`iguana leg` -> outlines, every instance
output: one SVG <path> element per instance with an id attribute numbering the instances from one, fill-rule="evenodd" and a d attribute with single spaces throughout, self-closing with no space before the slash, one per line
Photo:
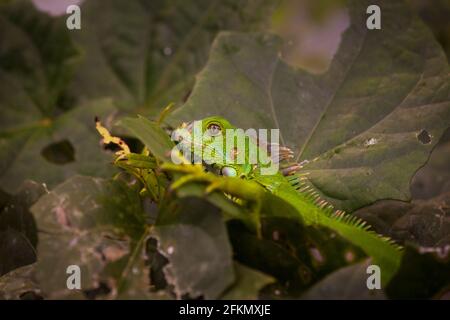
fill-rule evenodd
<path id="1" fill-rule="evenodd" d="M 208 184 L 204 192 L 208 194 L 214 191 L 221 191 L 228 195 L 247 201 L 249 209 L 252 214 L 251 220 L 259 237 L 261 236 L 261 229 L 260 214 L 264 197 L 264 189 L 256 183 L 234 177 L 229 177 L 217 176 L 209 172 L 205 172 L 201 166 L 197 165 L 177 165 L 166 163 L 160 166 L 163 171 L 186 174 L 179 178 L 171 185 L 171 189 L 175 190 L 190 182 L 198 182 Z"/>

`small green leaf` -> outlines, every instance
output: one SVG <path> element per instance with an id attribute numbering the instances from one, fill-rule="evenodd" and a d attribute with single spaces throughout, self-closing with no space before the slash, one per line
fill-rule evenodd
<path id="1" fill-rule="evenodd" d="M 118 125 L 126 129 L 143 142 L 145 145 L 156 158 L 161 161 L 171 161 L 170 154 L 174 144 L 170 139 L 167 133 L 155 122 L 149 120 L 143 117 L 136 118 L 128 118 L 122 119 Z"/>
<path id="2" fill-rule="evenodd" d="M 273 278 L 260 272 L 245 266 L 239 263 L 235 263 L 235 272 L 236 278 L 235 282 L 231 288 L 229 288 L 221 298 L 225 300 L 255 300 L 259 298 L 259 293 L 262 288 L 271 283 L 275 281 Z"/>

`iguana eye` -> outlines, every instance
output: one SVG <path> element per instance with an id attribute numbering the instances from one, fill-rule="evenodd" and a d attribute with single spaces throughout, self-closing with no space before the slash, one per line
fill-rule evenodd
<path id="1" fill-rule="evenodd" d="M 222 130 L 220 126 L 219 125 L 215 123 L 212 123 L 208 125 L 207 128 L 209 135 L 213 136 L 217 136 L 217 135 L 221 134 L 221 130 Z"/>
<path id="2" fill-rule="evenodd" d="M 237 170 L 232 167 L 224 167 L 223 169 L 222 167 L 221 174 L 224 176 L 237 176 Z"/>

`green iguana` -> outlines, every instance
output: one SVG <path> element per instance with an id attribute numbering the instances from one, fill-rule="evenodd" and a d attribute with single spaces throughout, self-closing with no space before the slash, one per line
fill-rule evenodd
<path id="1" fill-rule="evenodd" d="M 201 121 L 201 130 L 204 135 L 201 139 L 192 139 L 187 135 L 173 135 L 183 146 L 180 150 L 188 148 L 194 159 L 203 157 L 205 150 L 209 150 L 209 164 L 181 164 L 165 163 L 161 166 L 163 170 L 184 174 L 171 185 L 172 189 L 177 189 L 189 182 L 194 181 L 207 184 L 206 192 L 221 191 L 231 197 L 251 204 L 251 210 L 254 214 L 254 222 L 259 226 L 259 211 L 276 197 L 290 204 L 306 224 L 323 226 L 333 230 L 353 244 L 359 247 L 369 256 L 373 258 L 373 263 L 379 266 L 381 270 L 382 283 L 386 285 L 399 267 L 402 254 L 401 247 L 397 245 L 387 237 L 383 237 L 370 230 L 370 226 L 358 218 L 339 210 L 335 210 L 331 204 L 321 198 L 307 183 L 306 173 L 301 172 L 301 165 L 295 164 L 281 170 L 273 175 L 261 175 L 262 163 L 250 163 L 246 153 L 244 163 L 232 163 L 237 156 L 236 148 L 226 154 L 225 141 L 222 149 L 212 146 L 220 139 L 226 139 L 225 130 L 230 129 L 235 129 L 227 120 L 220 117 L 209 117 Z M 245 138 L 246 151 L 255 146 L 259 153 L 271 156 L 271 147 L 260 143 L 255 139 L 248 136 L 240 137 L 243 131 L 237 131 L 233 139 Z M 289 160 L 293 154 L 287 147 L 279 147 L 277 154 L 282 161 Z M 193 124 L 182 124 L 179 129 L 183 129 L 192 134 Z"/>
<path id="2" fill-rule="evenodd" d="M 120 148 L 115 163 L 138 177 L 145 187 L 142 191 L 150 195 L 152 199 L 158 199 L 157 193 L 161 193 L 161 187 L 155 172 L 160 169 L 177 174 L 170 188 L 175 190 L 190 182 L 198 182 L 206 184 L 206 193 L 221 191 L 238 203 L 247 203 L 252 214 L 247 218 L 260 236 L 260 214 L 266 208 L 282 208 L 289 211 L 289 215 L 297 217 L 305 224 L 327 227 L 364 251 L 381 270 L 381 278 L 383 285 L 387 284 L 399 267 L 402 256 L 402 248 L 390 239 L 377 234 L 362 220 L 340 210 L 335 210 L 331 204 L 321 198 L 308 183 L 307 173 L 301 171 L 302 165 L 294 163 L 271 175 L 265 175 L 261 173 L 267 162 L 252 162 L 249 153 L 244 153 L 243 162 L 234 161 L 239 155 L 237 150 L 233 148 L 227 154 L 225 130 L 234 129 L 233 144 L 240 139 L 244 139 L 245 150 L 255 150 L 263 156 L 257 159 L 276 158 L 280 161 L 290 160 L 292 153 L 288 148 L 276 146 L 274 151 L 271 144 L 265 144 L 243 131 L 236 130 L 226 119 L 219 117 L 210 117 L 200 121 L 200 138 L 194 138 L 193 130 L 195 121 L 189 124 L 184 124 L 172 133 L 172 140 L 178 141 L 177 150 L 188 154 L 192 160 L 187 159 L 179 152 L 172 152 L 173 158 L 177 164 L 172 163 L 165 157 L 160 156 L 158 161 L 148 155 L 150 150 L 145 149 L 142 154 L 131 153 L 125 142 L 119 138 L 111 136 L 107 130 L 96 119 L 97 129 L 102 136 L 104 143 L 116 143 Z M 144 127 L 148 125 L 159 129 L 159 122 L 153 123 L 142 117 Z M 225 140 L 222 145 L 216 143 L 221 140 Z M 180 130 L 185 134 L 176 134 Z M 165 135 L 162 129 L 159 134 Z"/>

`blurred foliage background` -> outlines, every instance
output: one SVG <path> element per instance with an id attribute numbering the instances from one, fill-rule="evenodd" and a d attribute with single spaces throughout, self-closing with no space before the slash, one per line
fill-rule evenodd
<path id="1" fill-rule="evenodd" d="M 35 260 L 35 252 L 28 245 L 36 246 L 35 227 L 29 208 L 41 196 L 47 192 L 40 183 L 51 189 L 77 174 L 107 178 L 118 171 L 111 165 L 112 150 L 103 147 L 94 126 L 94 117 L 99 116 L 105 125 L 124 137 L 135 152 L 143 145 L 112 124 L 122 116 L 140 114 L 154 118 L 170 101 L 179 107 L 189 98 L 198 73 L 206 64 L 211 45 L 218 32 L 226 30 L 247 31 L 268 30 L 283 37 L 282 59 L 292 66 L 305 69 L 315 74 L 326 72 L 334 55 L 338 50 L 342 34 L 351 23 L 343 1 L 325 0 L 270 1 L 266 0 L 234 1 L 183 0 L 121 1 L 71 0 L 43 0 L 23 1 L 5 0 L 0 2 L 0 213 L 0 257 L 22 249 L 22 253 L 7 263 L 0 263 L 0 276 Z M 424 246 L 442 246 L 450 243 L 450 130 L 447 130 L 434 150 L 428 163 L 417 172 L 411 182 L 412 201 L 381 200 L 354 213 L 370 222 L 378 232 L 388 235 L 402 243 L 410 240 Z M 450 0 L 408 0 L 408 4 L 430 28 L 450 59 Z M 82 30 L 68 31 L 65 26 L 67 4 L 82 4 Z M 238 276 L 250 275 L 263 287 L 272 279 L 237 264 Z M 98 191 L 92 182 L 76 181 L 94 193 Z M 91 241 L 108 248 L 110 244 L 92 235 Z M 105 184 L 105 190 L 122 190 L 120 184 Z M 42 242 L 49 252 L 54 249 L 50 238 Z M 138 274 L 125 285 L 139 281 L 148 274 Z M 267 296 L 273 298 L 273 289 L 279 294 L 285 289 L 274 286 Z M 114 253 L 125 256 L 123 248 L 114 246 Z M 95 272 L 99 261 L 92 259 L 89 266 Z M 154 264 L 164 264 L 163 258 L 155 254 Z M 42 206 L 35 210 L 43 216 L 48 208 Z M 239 296 L 240 290 L 230 290 L 229 297 Z M 71 186 L 63 186 L 57 191 L 63 195 Z M 133 205 L 133 197 L 124 193 L 124 199 Z M 16 246 L 8 246 L 6 240 L 15 239 Z M 117 264 L 107 271 L 117 274 Z M 20 281 L 18 287 L 32 285 L 25 281 Z M 139 292 L 134 293 L 123 298 L 139 297 Z M 219 237 L 226 231 L 217 226 Z M 239 243 L 241 239 L 236 236 L 231 242 Z M 247 290 L 249 283 L 242 284 Z M 54 272 L 50 265 L 47 271 Z M 156 294 L 151 298 L 162 298 Z"/>

